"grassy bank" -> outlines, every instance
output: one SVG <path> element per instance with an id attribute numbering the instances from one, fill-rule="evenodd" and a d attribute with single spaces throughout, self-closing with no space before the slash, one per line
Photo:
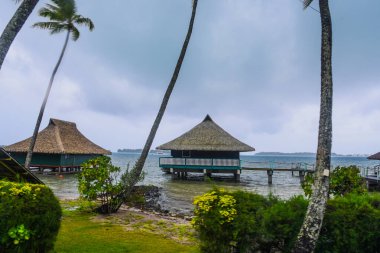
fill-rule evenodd
<path id="1" fill-rule="evenodd" d="M 163 253 L 177 252 L 190 253 L 199 252 L 197 241 L 195 239 L 192 228 L 186 221 L 172 218 L 167 218 L 152 214 L 143 213 L 136 210 L 123 209 L 116 214 L 107 216 L 99 215 L 83 210 L 76 209 L 78 202 L 63 202 L 64 215 L 61 226 L 55 246 L 55 252 L 110 252 L 114 253 L 121 252 L 140 253 L 138 252 Z"/>

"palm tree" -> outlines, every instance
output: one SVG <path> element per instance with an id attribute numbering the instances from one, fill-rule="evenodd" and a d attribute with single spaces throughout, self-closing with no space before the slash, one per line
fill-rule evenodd
<path id="1" fill-rule="evenodd" d="M 332 26 L 328 0 L 319 0 L 322 33 L 321 46 L 321 91 L 320 114 L 319 125 L 318 144 L 316 162 L 316 179 L 313 186 L 313 193 L 307 211 L 305 218 L 292 252 L 313 252 L 315 248 L 318 239 L 324 216 L 326 205 L 328 199 L 329 183 L 329 178 L 328 176 L 330 168 L 332 136 L 332 98 L 333 94 L 332 65 L 331 59 L 332 53 Z M 307 8 L 313 0 L 304 0 L 304 8 Z"/>
<path id="2" fill-rule="evenodd" d="M 138 181 L 141 178 L 142 170 L 149 152 L 152 144 L 160 123 L 163 116 L 176 82 L 181 68 L 191 36 L 195 17 L 198 0 L 193 0 L 192 7 L 192 13 L 189 25 L 187 34 L 179 57 L 173 74 L 170 82 L 165 93 L 160 107 L 157 115 L 143 149 L 141 155 L 132 169 L 130 179 L 128 183 L 129 187 L 123 193 L 123 197 L 128 196 L 132 188 Z"/>
<path id="3" fill-rule="evenodd" d="M 39 10 L 39 15 L 47 18 L 51 21 L 47 22 L 39 22 L 34 24 L 33 27 L 50 30 L 50 34 L 56 34 L 62 32 L 66 32 L 65 42 L 57 63 L 52 73 L 48 87 L 42 104 L 40 110 L 33 134 L 28 151 L 24 167 L 29 168 L 32 157 L 32 153 L 34 148 L 37 136 L 44 112 L 47 101 L 54 79 L 56 73 L 59 67 L 65 52 L 68 42 L 70 36 L 75 41 L 79 38 L 80 34 L 79 29 L 74 25 L 83 25 L 88 27 L 91 32 L 94 28 L 94 23 L 89 19 L 77 14 L 77 10 L 75 0 L 52 0 L 53 4 L 49 4 Z"/>
<path id="4" fill-rule="evenodd" d="M 29 16 L 32 12 L 39 1 L 40 0 L 24 0 L 19 7 L 5 28 L 3 32 L 0 37 L 0 71 L 2 66 L 2 65 L 9 49 L 15 38 Z M 16 0 L 14 1 L 18 2 L 21 0 Z"/>

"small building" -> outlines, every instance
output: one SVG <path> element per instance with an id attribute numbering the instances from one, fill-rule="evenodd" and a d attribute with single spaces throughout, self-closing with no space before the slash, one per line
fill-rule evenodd
<path id="1" fill-rule="evenodd" d="M 50 168 L 54 171 L 58 170 L 60 172 L 72 172 L 79 171 L 81 163 L 98 156 L 111 154 L 111 152 L 100 147 L 89 140 L 78 130 L 75 123 L 56 119 L 50 119 L 48 126 L 43 130 L 39 132 L 37 138 L 33 153 L 31 164 L 31 168 L 38 168 L 42 170 L 46 168 Z M 4 148 L 7 152 L 21 164 L 25 164 L 26 155 L 30 144 L 31 138 L 29 138 L 8 146 Z"/>
<path id="2" fill-rule="evenodd" d="M 241 167 L 240 156 L 240 152 L 256 151 L 254 148 L 236 139 L 213 121 L 208 114 L 203 121 L 190 130 L 179 137 L 167 143 L 158 146 L 157 149 L 162 150 L 171 150 L 171 157 L 160 157 L 159 165 L 163 171 L 170 173 L 179 177 L 187 176 L 187 172 L 197 172 L 209 176 L 213 173 L 233 173 L 236 179 L 240 179 Z"/>

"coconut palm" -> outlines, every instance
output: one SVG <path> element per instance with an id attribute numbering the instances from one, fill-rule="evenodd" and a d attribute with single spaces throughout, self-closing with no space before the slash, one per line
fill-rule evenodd
<path id="1" fill-rule="evenodd" d="M 32 12 L 39 1 L 40 0 L 24 0 L 19 7 L 5 28 L 3 32 L 0 37 L 0 71 L 4 60 L 10 47 L 18 33 L 21 29 L 27 19 Z M 20 0 L 13 0 L 17 2 L 20 2 Z"/>
<path id="2" fill-rule="evenodd" d="M 32 157 L 32 153 L 34 148 L 37 136 L 47 101 L 55 76 L 63 57 L 69 40 L 70 34 L 73 41 L 76 41 L 80 35 L 79 29 L 74 25 L 83 25 L 88 27 L 91 32 L 94 28 L 94 23 L 89 19 L 77 14 L 77 10 L 75 0 L 52 0 L 52 4 L 48 4 L 39 10 L 39 15 L 48 19 L 51 21 L 45 22 L 39 22 L 34 24 L 32 27 L 50 30 L 50 34 L 56 34 L 62 32 L 66 32 L 65 42 L 57 63 L 56 64 L 53 70 L 47 90 L 42 104 L 40 110 L 33 134 L 28 151 L 24 167 L 29 168 Z"/>
<path id="3" fill-rule="evenodd" d="M 127 196 L 130 192 L 132 188 L 141 178 L 142 170 L 149 152 L 155 136 L 166 108 L 169 101 L 170 96 L 173 90 L 177 80 L 186 52 L 191 36 L 195 17 L 198 0 L 193 0 L 192 5 L 192 13 L 189 25 L 187 34 L 179 57 L 173 74 L 170 82 L 165 93 L 160 107 L 145 144 L 141 154 L 139 158 L 131 171 L 131 174 L 129 178 L 128 187 L 123 194 L 123 197 Z"/>
<path id="4" fill-rule="evenodd" d="M 326 203 L 328 199 L 329 181 L 328 173 L 330 169 L 332 134 L 332 100 L 333 92 L 332 69 L 331 54 L 332 56 L 332 26 L 328 0 L 319 0 L 322 33 L 321 46 L 321 91 L 320 114 L 319 125 L 318 144 L 316 162 L 316 179 L 313 186 L 313 193 L 307 211 L 305 218 L 294 247 L 293 252 L 313 252 L 317 242 L 322 224 L 325 211 Z M 308 8 L 313 0 L 304 0 L 304 8 Z"/>

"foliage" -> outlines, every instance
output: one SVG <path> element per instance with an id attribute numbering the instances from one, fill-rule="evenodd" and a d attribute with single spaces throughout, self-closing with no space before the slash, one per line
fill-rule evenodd
<path id="1" fill-rule="evenodd" d="M 360 175 L 360 169 L 356 166 L 352 165 L 347 167 L 343 167 L 337 166 L 330 174 L 330 181 L 329 194 L 336 196 L 342 196 L 351 193 L 357 193 L 359 194 L 367 192 L 364 179 Z M 302 183 L 302 187 L 306 196 L 310 197 L 312 193 L 312 185 L 314 181 L 315 177 L 315 173 L 311 174 L 308 173 L 305 178 L 304 182 Z"/>
<path id="2" fill-rule="evenodd" d="M 16 183 L 5 181 L 0 181 L 0 252 L 46 252 L 52 249 L 60 226 L 60 220 L 62 212 L 58 201 L 52 192 L 47 186 L 43 185 L 24 183 Z"/>
<path id="3" fill-rule="evenodd" d="M 331 176 L 330 181 L 330 194 L 333 194 L 335 196 L 341 196 L 345 195 L 349 193 L 356 193 L 360 194 L 366 192 L 366 186 L 365 181 L 360 175 L 360 169 L 356 166 L 351 165 L 347 167 L 336 167 Z"/>
<path id="4" fill-rule="evenodd" d="M 322 252 L 326 253 L 331 252 L 363 253 L 370 252 L 379 252 L 380 246 L 380 193 L 372 194 L 349 194 L 342 197 L 337 197 L 329 201 L 328 204 L 324 220 L 324 224 L 322 228 L 316 250 L 316 252 Z"/>
<path id="5" fill-rule="evenodd" d="M 257 251 L 258 237 L 260 233 L 257 222 L 257 215 L 264 206 L 268 206 L 269 202 L 263 197 L 259 195 L 242 192 L 227 192 L 222 189 L 215 189 L 194 199 L 195 208 L 192 223 L 199 233 L 201 244 L 201 248 L 202 252 L 231 252 L 231 248 L 237 248 L 241 253 L 253 247 Z M 228 205 L 224 205 L 225 199 L 228 199 Z M 228 211 L 224 209 L 233 209 L 233 211 Z"/>
<path id="6" fill-rule="evenodd" d="M 78 177 L 78 189 L 81 196 L 82 197 L 87 200 L 93 200 L 100 201 L 100 205 L 97 207 L 97 211 L 104 213 L 110 213 L 117 212 L 121 204 L 125 199 L 124 194 L 122 194 L 130 188 L 129 181 L 131 176 L 128 169 L 120 176 L 121 168 L 116 166 L 112 165 L 111 158 L 107 156 L 100 156 L 90 160 L 82 164 L 82 170 Z M 141 176 L 138 181 L 142 180 Z"/>
<path id="7" fill-rule="evenodd" d="M 192 222 L 199 234 L 202 252 L 232 252 L 233 247 L 239 252 L 291 252 L 304 218 L 308 204 L 307 200 L 302 196 L 297 196 L 287 200 L 282 200 L 272 196 L 264 197 L 254 193 L 240 192 L 226 192 L 222 190 L 215 189 L 199 197 L 194 200 L 195 208 L 195 216 Z M 349 194 L 342 197 L 337 197 L 328 202 L 324 221 L 318 245 L 317 252 L 377 252 L 380 245 L 380 194 L 365 194 L 357 195 Z M 228 203 L 232 203 L 235 211 L 225 216 L 222 211 L 225 207 L 222 200 L 224 196 L 228 196 Z"/>
<path id="8" fill-rule="evenodd" d="M 259 247 L 262 252 L 289 252 L 294 244 L 296 238 L 303 221 L 308 203 L 302 196 L 297 196 L 286 201 L 278 200 L 267 208 L 260 210 L 260 215 L 256 216 L 260 219 L 259 225 L 261 228 L 261 238 L 259 242 Z"/>

